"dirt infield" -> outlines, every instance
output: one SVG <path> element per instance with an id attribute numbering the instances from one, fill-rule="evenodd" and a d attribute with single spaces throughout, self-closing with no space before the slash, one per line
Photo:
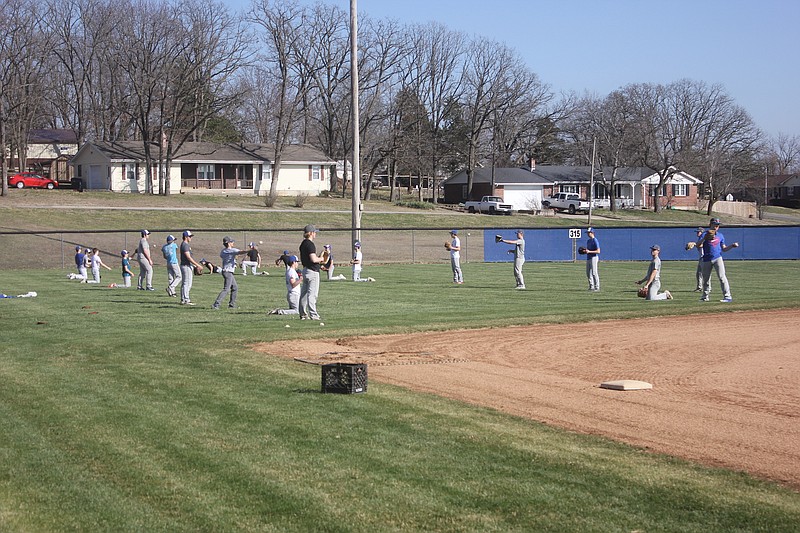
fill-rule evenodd
<path id="1" fill-rule="evenodd" d="M 269 354 L 286 354 L 310 362 L 367 362 L 370 380 L 390 383 L 479 405 L 583 433 L 601 435 L 647 449 L 704 463 L 744 471 L 800 489 L 800 309 L 787 310 L 596 322 L 591 324 L 523 326 L 504 329 L 452 331 L 407 335 L 372 336 L 262 344 L 255 349 Z M 615 391 L 598 388 L 602 381 L 632 379 L 653 383 L 653 390 Z"/>

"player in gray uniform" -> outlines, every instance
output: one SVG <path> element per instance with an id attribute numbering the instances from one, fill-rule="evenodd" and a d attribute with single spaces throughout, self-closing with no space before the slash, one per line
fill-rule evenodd
<path id="1" fill-rule="evenodd" d="M 665 291 L 662 293 L 658 293 L 661 285 L 660 280 L 661 265 L 660 254 L 660 246 L 656 244 L 650 247 L 652 259 L 650 263 L 645 277 L 635 283 L 639 285 L 644 284 L 648 289 L 648 294 L 645 300 L 661 300 L 674 299 L 669 291 Z"/>
<path id="2" fill-rule="evenodd" d="M 513 252 L 514 256 L 514 274 L 516 282 L 516 289 L 525 290 L 525 284 L 522 270 L 525 262 L 525 243 L 523 230 L 520 229 L 516 231 L 517 240 L 512 240 L 500 239 L 502 243 L 510 244 L 515 246 L 515 248 L 509 252 Z"/>
<path id="3" fill-rule="evenodd" d="M 454 229 L 450 231 L 451 240 L 449 249 L 451 257 L 451 266 L 453 273 L 453 283 L 459 284 L 463 284 L 463 274 L 460 265 L 460 252 L 461 248 L 457 230 Z"/>
<path id="4" fill-rule="evenodd" d="M 600 291 L 600 284 L 598 264 L 599 262 L 600 247 L 599 242 L 595 235 L 593 228 L 591 226 L 587 231 L 588 237 L 586 247 L 587 262 L 586 267 L 586 272 L 589 284 L 589 291 L 595 292 Z"/>
<path id="5" fill-rule="evenodd" d="M 703 292 L 703 283 L 702 262 L 703 252 L 702 247 L 695 246 L 695 248 L 698 253 L 698 261 L 696 271 L 696 287 L 693 292 Z M 695 240 L 698 240 L 704 232 L 705 228 L 699 226 L 696 230 L 696 236 Z"/>
<path id="6" fill-rule="evenodd" d="M 138 290 L 144 290 L 153 291 L 152 283 L 153 273 L 153 263 L 150 252 L 149 238 L 150 232 L 144 228 L 141 232 L 141 237 L 137 249 L 138 260 L 140 268 L 137 286 Z"/>

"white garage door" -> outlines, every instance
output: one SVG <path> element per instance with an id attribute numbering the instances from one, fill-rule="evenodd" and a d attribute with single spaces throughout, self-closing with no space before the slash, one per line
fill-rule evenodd
<path id="1" fill-rule="evenodd" d="M 541 208 L 543 191 L 541 186 L 534 188 L 528 187 L 510 186 L 506 185 L 504 188 L 504 203 L 510 203 L 515 211 L 523 210 L 527 211 Z"/>
<path id="2" fill-rule="evenodd" d="M 106 181 L 103 172 L 104 166 L 98 165 L 91 165 L 89 168 L 89 172 L 87 188 L 95 190 L 102 190 L 107 189 Z"/>

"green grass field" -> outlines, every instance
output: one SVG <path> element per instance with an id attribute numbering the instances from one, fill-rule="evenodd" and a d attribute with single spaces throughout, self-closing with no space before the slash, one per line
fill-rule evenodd
<path id="1" fill-rule="evenodd" d="M 694 261 L 665 263 L 662 286 L 675 294 L 675 301 L 651 303 L 636 298 L 634 280 L 643 277 L 647 263 L 601 263 L 603 293 L 587 294 L 583 263 L 528 263 L 525 268 L 527 291 L 514 291 L 510 264 L 464 264 L 466 285 L 451 285 L 449 264 L 366 266 L 363 274 L 378 278 L 376 283 L 323 282 L 318 306 L 326 325 L 266 315 L 266 311 L 284 304 L 285 288 L 278 268 L 270 276 L 239 278 L 239 311 L 209 309 L 223 282 L 219 276 L 196 277 L 192 297 L 198 307 L 181 307 L 164 293 L 165 269 L 156 269 L 155 293 L 80 284 L 66 280 L 64 270 L 0 271 L 0 292 L 14 295 L 36 290 L 37 298 L 0 299 L 0 531 L 796 531 L 800 522 L 800 496 L 796 491 L 725 470 L 706 468 L 594 437 L 573 434 L 499 413 L 370 381 L 367 394 L 348 396 L 320 394 L 320 368 L 253 352 L 249 345 L 270 340 L 540 323 L 584 322 L 599 319 L 798 307 L 797 262 L 727 262 L 734 303 L 700 303 L 693 289 Z M 118 282 L 116 272 L 105 272 L 104 282 Z"/>

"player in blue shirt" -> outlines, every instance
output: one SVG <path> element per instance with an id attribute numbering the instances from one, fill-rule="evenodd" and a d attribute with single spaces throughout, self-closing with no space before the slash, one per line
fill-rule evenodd
<path id="1" fill-rule="evenodd" d="M 720 281 L 723 297 L 720 302 L 727 303 L 732 301 L 729 283 L 726 276 L 724 262 L 722 258 L 722 253 L 738 247 L 739 243 L 735 242 L 729 246 L 725 243 L 724 235 L 719 231 L 720 221 L 716 217 L 710 220 L 709 228 L 701 235 L 696 244 L 698 248 L 702 247 L 702 261 L 703 293 L 700 301 L 709 301 L 709 297 L 711 290 L 711 271 L 713 267 Z"/>

